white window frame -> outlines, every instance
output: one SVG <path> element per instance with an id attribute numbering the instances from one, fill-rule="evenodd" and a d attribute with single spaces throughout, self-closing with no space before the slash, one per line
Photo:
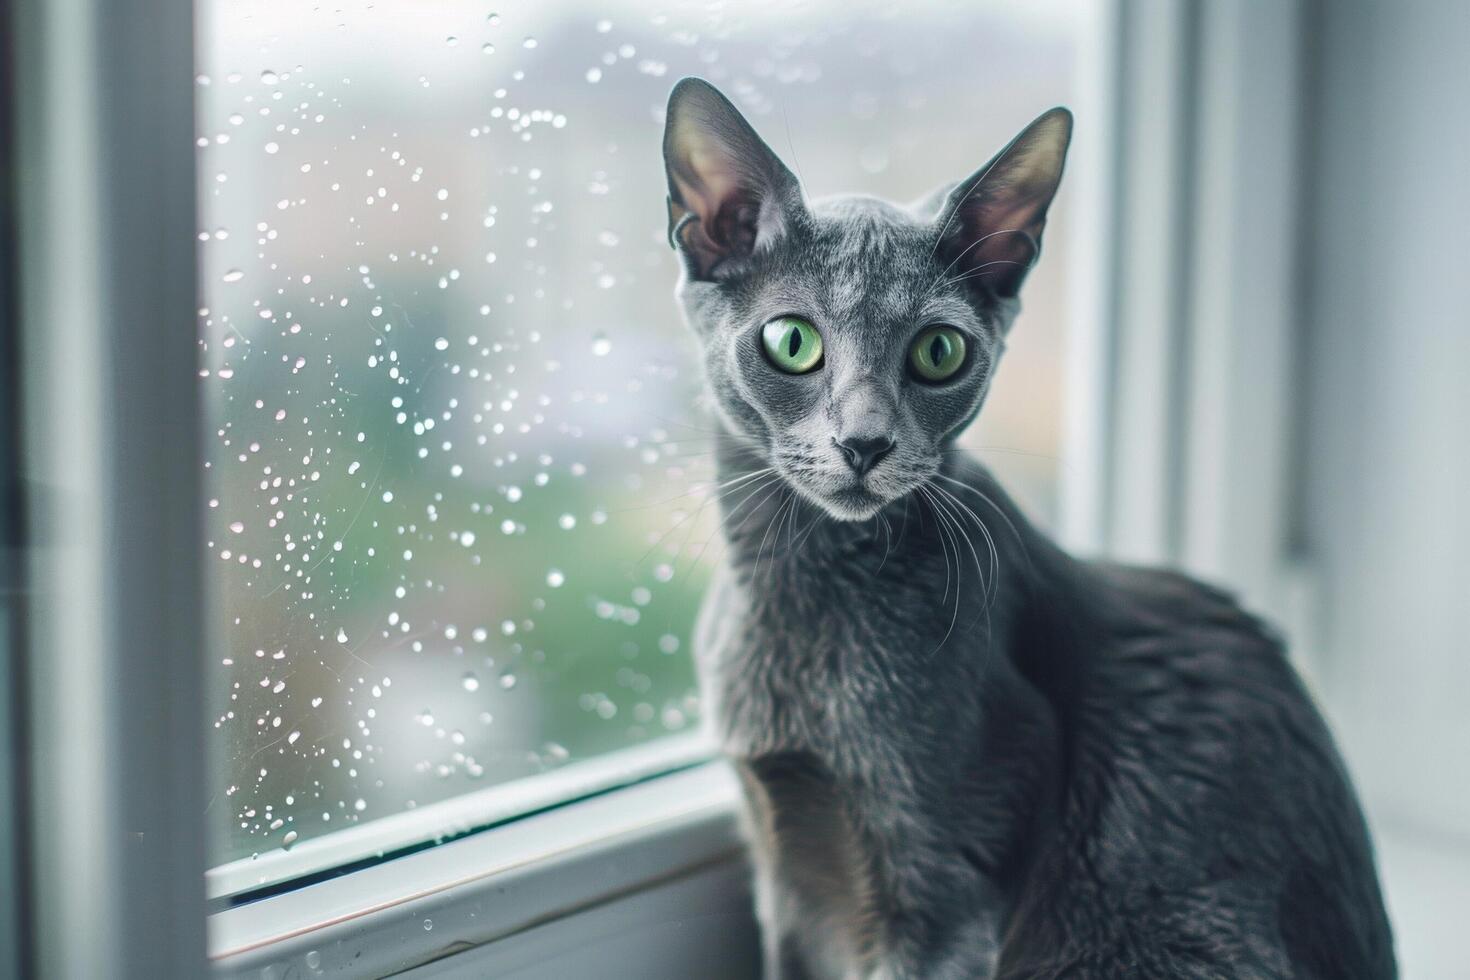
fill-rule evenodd
<path id="1" fill-rule="evenodd" d="M 238 976 L 534 974 L 553 948 L 580 944 L 614 976 L 731 975 L 754 970 L 754 942 L 733 777 L 716 762 L 691 766 L 687 746 L 648 750 L 635 774 L 584 773 L 577 800 L 430 847 L 287 890 L 285 866 L 241 884 L 214 874 L 206 940 L 203 663 L 200 393 L 196 384 L 192 5 L 190 0 L 19 0 L 0 11 L 14 57 L 6 98 L 14 103 L 17 289 L 19 376 L 28 587 L 21 658 L 24 766 L 0 774 L 25 811 L 16 860 L 0 869 L 29 918 L 15 952 L 22 976 L 155 977 L 206 975 Z M 1248 598 L 1291 619 L 1290 481 L 1296 194 L 1302 36 L 1302 3 L 1207 4 L 1194 0 L 1105 0 L 1096 59 L 1084 65 L 1078 149 L 1070 171 L 1079 193 L 1063 536 L 1085 550 L 1177 563 L 1246 583 Z M 394 838 L 367 847 L 390 854 L 416 839 L 497 822 L 505 802 L 486 797 L 404 818 Z"/>
<path id="2" fill-rule="evenodd" d="M 1236 589 L 1245 603 L 1284 626 L 1299 662 L 1310 673 L 1315 654 L 1312 569 L 1302 549 L 1295 456 L 1301 453 L 1302 394 L 1297 379 L 1302 330 L 1303 209 L 1297 206 L 1310 124 L 1304 95 L 1313 65 L 1309 2 L 1211 3 L 1200 0 L 1112 0 L 1101 67 L 1108 139 L 1091 179 L 1104 181 L 1103 209 L 1087 243 L 1109 266 L 1078 312 L 1102 326 L 1094 335 L 1081 325 L 1074 374 L 1084 395 L 1069 406 L 1076 440 L 1091 467 L 1072 483 L 1066 509 L 1077 544 L 1117 559 L 1174 566 Z"/>
<path id="3" fill-rule="evenodd" d="M 203 650 L 199 395 L 195 376 L 195 306 L 192 13 L 188 0 L 17 0 L 0 8 L 9 42 L 14 168 L 6 194 L 15 205 L 21 465 L 25 490 L 26 644 L 23 653 L 26 776 L 22 884 L 17 903 L 29 917 L 21 955 L 24 977 L 198 977 L 203 960 Z"/>

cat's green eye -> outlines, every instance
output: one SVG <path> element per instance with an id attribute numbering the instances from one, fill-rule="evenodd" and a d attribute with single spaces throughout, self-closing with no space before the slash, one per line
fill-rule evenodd
<path id="1" fill-rule="evenodd" d="M 948 326 L 933 326 L 922 331 L 911 346 L 909 354 L 909 363 L 916 376 L 921 380 L 932 383 L 942 382 L 954 376 L 965 363 L 966 347 L 964 336 L 958 329 Z"/>
<path id="2" fill-rule="evenodd" d="M 762 328 L 762 340 L 768 358 L 781 371 L 792 374 L 804 374 L 816 369 L 822 362 L 823 346 L 821 335 L 811 323 L 794 316 L 783 316 L 769 322 Z"/>

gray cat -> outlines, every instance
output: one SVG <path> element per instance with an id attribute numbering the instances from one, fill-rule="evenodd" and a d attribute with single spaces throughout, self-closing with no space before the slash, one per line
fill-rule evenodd
<path id="1" fill-rule="evenodd" d="M 722 430 L 717 450 L 726 556 L 701 614 L 696 657 L 715 728 L 745 787 L 768 978 L 1394 977 L 1392 943 L 1363 817 L 1329 734 L 1269 630 L 1223 594 L 1174 573 L 1076 561 L 1031 527 L 986 470 L 952 444 L 981 408 L 1060 179 L 1073 119 L 1063 108 L 1046 112 L 973 176 L 910 208 L 863 196 L 806 201 L 796 179 L 727 100 L 706 82 L 686 78 L 671 93 L 664 141 L 671 239 L 685 266 L 678 297 L 703 346 L 703 367 Z"/>

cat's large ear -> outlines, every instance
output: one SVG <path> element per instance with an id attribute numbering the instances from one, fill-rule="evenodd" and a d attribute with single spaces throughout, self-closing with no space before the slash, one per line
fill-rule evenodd
<path id="1" fill-rule="evenodd" d="M 1054 108 L 1035 120 L 991 161 L 949 193 L 934 220 L 940 232 L 936 254 L 947 267 L 946 277 L 959 280 L 999 297 L 1014 297 L 1038 254 L 1047 211 L 1059 185 L 1072 129 L 1072 114 L 1064 108 Z"/>
<path id="2" fill-rule="evenodd" d="M 711 85 L 697 78 L 684 78 L 673 88 L 668 105 L 663 150 L 669 186 L 668 209 L 670 244 L 684 253 L 692 277 L 709 280 L 783 234 L 802 208 L 800 184 L 732 104 Z"/>

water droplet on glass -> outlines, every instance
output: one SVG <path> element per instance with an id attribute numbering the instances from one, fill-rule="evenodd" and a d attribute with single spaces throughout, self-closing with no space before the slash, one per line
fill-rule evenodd
<path id="1" fill-rule="evenodd" d="M 560 570 L 552 569 L 547 572 L 546 581 L 551 588 L 559 588 L 565 583 L 565 575 Z"/>
<path id="2" fill-rule="evenodd" d="M 264 151 L 268 154 L 276 154 L 279 150 L 279 144 L 273 141 L 271 142 L 267 142 L 264 147 Z"/>
<path id="3" fill-rule="evenodd" d="M 612 350 L 612 344 L 610 339 L 604 334 L 599 333 L 595 335 L 592 344 L 592 351 L 595 356 L 606 356 Z"/>
<path id="4" fill-rule="evenodd" d="M 349 638 L 344 628 L 339 628 L 336 637 L 337 642 L 340 644 L 346 644 Z"/>
<path id="5" fill-rule="evenodd" d="M 244 524 L 240 521 L 234 521 L 229 524 L 229 530 L 234 533 L 238 534 L 244 532 Z"/>
<path id="6" fill-rule="evenodd" d="M 231 269 L 224 273 L 221 278 L 223 282 L 228 283 L 238 282 L 244 278 L 244 272 L 238 269 Z"/>
<path id="7" fill-rule="evenodd" d="M 261 82 L 266 85 L 274 85 L 278 84 L 280 79 L 276 72 L 268 69 L 261 72 L 260 77 Z"/>
<path id="8" fill-rule="evenodd" d="M 431 919 L 427 918 L 423 920 L 423 927 L 425 931 L 431 931 L 433 927 L 433 923 Z"/>
<path id="9" fill-rule="evenodd" d="M 304 955 L 305 962 L 308 967 L 313 970 L 320 970 L 321 962 L 321 955 L 319 951 L 311 950 Z"/>
<path id="10" fill-rule="evenodd" d="M 435 340 L 434 345 L 436 349 L 442 351 L 447 350 L 449 343 L 447 339 L 443 337 L 440 337 Z"/>
<path id="11" fill-rule="evenodd" d="M 517 683 L 517 678 L 515 674 L 507 672 L 501 675 L 499 679 L 499 684 L 502 689 L 509 690 L 515 687 Z"/>
<path id="12" fill-rule="evenodd" d="M 298 832 L 294 830 L 290 830 L 283 836 L 282 843 L 283 849 L 288 850 L 292 847 L 297 840 L 299 836 Z"/>
<path id="13" fill-rule="evenodd" d="M 477 676 L 472 673 L 467 673 L 462 676 L 461 684 L 464 690 L 472 693 L 478 691 L 480 686 L 480 682 Z"/>
<path id="14" fill-rule="evenodd" d="M 491 43 L 487 42 L 482 45 L 481 50 L 483 54 L 488 55 L 493 54 L 495 50 L 494 45 Z"/>
<path id="15" fill-rule="evenodd" d="M 602 72 L 600 68 L 594 67 L 587 70 L 585 74 L 586 81 L 591 84 L 595 84 L 601 80 L 602 76 Z"/>
<path id="16" fill-rule="evenodd" d="M 452 35 L 446 37 L 446 44 L 449 46 L 456 46 L 458 43 L 458 38 Z"/>
<path id="17" fill-rule="evenodd" d="M 574 528 L 576 524 L 576 518 L 572 514 L 564 513 L 558 518 L 558 525 L 564 530 L 570 530 Z"/>
<path id="18" fill-rule="evenodd" d="M 531 36 L 527 36 L 523 41 L 523 47 L 527 49 L 532 49 L 536 48 L 538 43 L 536 39 Z"/>

